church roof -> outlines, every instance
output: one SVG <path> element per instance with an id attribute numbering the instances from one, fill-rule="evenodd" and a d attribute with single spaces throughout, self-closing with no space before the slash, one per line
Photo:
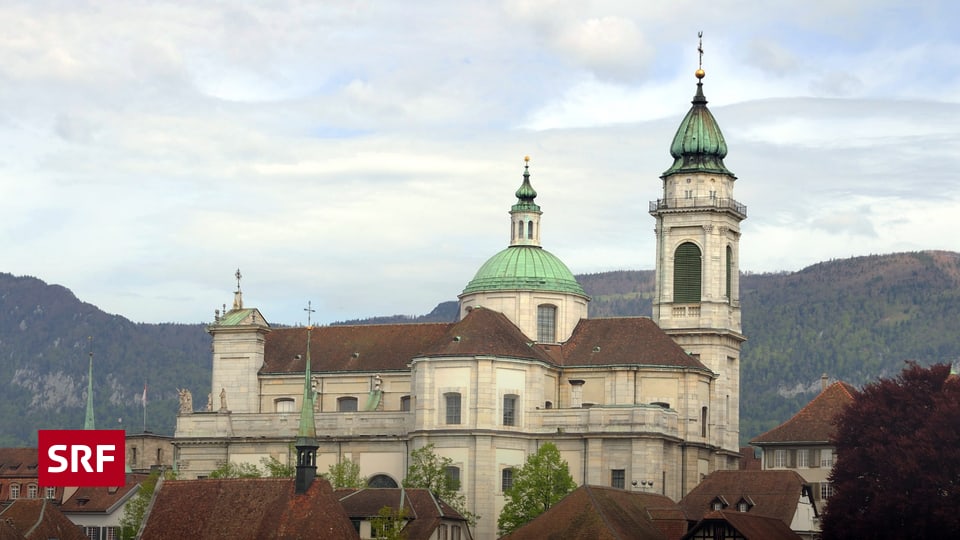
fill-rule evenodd
<path id="1" fill-rule="evenodd" d="M 670 148 L 671 155 L 675 160 L 672 166 L 662 176 L 680 173 L 715 173 L 733 175 L 723 164 L 723 159 L 727 153 L 727 146 L 719 126 L 714 117 L 707 107 L 707 101 L 703 93 L 702 79 L 698 81 L 696 93 L 692 101 L 692 106 L 678 128 Z M 698 78 L 703 73 L 699 71 Z"/>
<path id="2" fill-rule="evenodd" d="M 496 254 L 485 262 L 467 285 L 462 294 L 485 291 L 518 290 L 531 290 L 570 293 L 588 297 L 567 266 L 557 257 L 539 246 L 529 245 L 513 245 Z"/>
<path id="3" fill-rule="evenodd" d="M 147 540 L 198 538 L 265 539 L 359 538 L 348 517 L 335 497 L 329 483 L 321 478 L 316 478 L 304 494 L 294 494 L 294 478 L 243 478 L 243 479 L 166 480 L 158 486 L 141 538 Z"/>
<path id="4" fill-rule="evenodd" d="M 563 364 L 567 367 L 613 365 L 641 365 L 683 367 L 707 369 L 699 360 L 688 354 L 668 335 L 659 328 L 649 317 L 618 317 L 614 318 L 581 319 L 573 332 L 570 339 L 562 345 Z"/>
<path id="5" fill-rule="evenodd" d="M 679 540 L 687 530 L 687 520 L 678 505 L 667 497 L 652 493 L 640 493 L 602 486 L 585 485 L 577 488 L 543 514 L 502 538 L 506 540 L 536 539 L 593 540 L 612 540 L 624 538 L 659 540 Z"/>
<path id="6" fill-rule="evenodd" d="M 314 327 L 311 333 L 311 348 L 312 368 L 313 372 L 406 370 L 411 359 L 424 351 L 439 339 L 454 323 L 426 323 L 422 324 L 399 324 Z M 264 363 L 260 373 L 303 373 L 305 366 L 305 349 L 307 328 L 277 328 L 265 336 Z"/>
<path id="7" fill-rule="evenodd" d="M 538 361 L 565 367 L 632 365 L 700 369 L 707 369 L 699 360 L 688 354 L 650 319 L 645 317 L 581 319 L 568 342 L 560 345 L 535 343 L 514 325 L 504 314 L 480 306 L 471 310 L 461 321 L 453 323 L 395 324 L 315 327 L 311 335 L 312 368 L 314 372 L 407 370 L 409 362 L 417 357 L 470 356 L 495 356 Z M 278 328 L 265 336 L 264 363 L 260 374 L 303 373 L 305 368 L 306 328 Z"/>
<path id="8" fill-rule="evenodd" d="M 853 402 L 856 389 L 847 383 L 840 381 L 831 385 L 824 390 L 792 417 L 781 425 L 758 436 L 751 440 L 751 444 L 761 446 L 768 444 L 813 443 L 829 443 L 833 432 L 835 419 L 843 410 L 846 406 Z"/>
<path id="9" fill-rule="evenodd" d="M 711 473 L 683 498 L 679 503 L 688 519 L 695 521 L 702 519 L 711 509 L 713 501 L 719 498 L 731 505 L 731 511 L 741 499 L 747 499 L 752 505 L 749 510 L 750 514 L 778 519 L 789 526 L 792 522 L 806 481 L 794 470 L 764 470 L 760 471 L 724 470 Z"/>

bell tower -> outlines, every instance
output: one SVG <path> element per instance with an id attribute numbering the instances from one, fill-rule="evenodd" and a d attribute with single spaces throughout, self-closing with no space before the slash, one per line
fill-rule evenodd
<path id="1" fill-rule="evenodd" d="M 700 46 L 701 66 L 696 72 L 697 83 L 692 105 L 675 134 L 670 151 L 675 162 L 662 174 L 662 197 L 650 203 L 649 211 L 656 221 L 656 278 L 653 317 L 657 324 L 690 354 L 696 357 L 715 374 L 708 395 L 701 398 L 701 417 L 689 421 L 702 423 L 703 445 L 712 454 L 726 457 L 716 464 L 718 468 L 734 468 L 739 444 L 739 377 L 740 345 L 745 340 L 741 328 L 739 285 L 739 256 L 740 222 L 746 218 L 746 206 L 735 200 L 733 191 L 736 177 L 723 163 L 727 147 L 719 126 L 709 109 L 703 91 L 702 46 Z"/>

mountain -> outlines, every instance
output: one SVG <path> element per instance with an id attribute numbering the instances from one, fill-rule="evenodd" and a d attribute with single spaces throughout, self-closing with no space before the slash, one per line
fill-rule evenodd
<path id="1" fill-rule="evenodd" d="M 821 374 L 857 385 L 900 372 L 906 359 L 925 364 L 956 361 L 960 356 L 960 334 L 955 330 L 960 316 L 960 253 L 931 251 L 825 261 L 796 272 L 741 275 L 742 328 L 748 339 L 743 346 L 741 361 L 741 438 L 744 442 L 790 417 L 819 391 Z M 95 404 L 99 428 L 123 427 L 134 433 L 143 430 L 143 410 L 140 402 L 144 381 L 149 385 L 146 429 L 170 435 L 174 428 L 178 386 L 201 396 L 210 384 L 210 340 L 201 324 L 137 324 L 78 300 L 68 289 L 32 278 L 0 274 L 0 389 L 0 446 L 35 445 L 37 429 L 77 428 L 83 425 L 88 355 L 94 353 Z M 591 297 L 590 316 L 650 315 L 655 276 L 650 270 L 609 272 L 576 276 Z M 347 321 L 340 324 L 453 321 L 458 316 L 457 302 L 442 302 L 429 314 L 417 317 L 396 316 Z"/>
<path id="2" fill-rule="evenodd" d="M 104 429 L 124 428 L 134 433 L 144 430 L 144 413 L 141 403 L 144 387 L 147 383 L 146 430 L 172 434 L 178 401 L 175 387 L 209 388 L 211 367 L 210 342 L 202 324 L 137 324 L 117 315 L 106 314 L 93 305 L 79 301 L 68 289 L 58 285 L 49 285 L 33 277 L 19 277 L 0 273 L 0 396 L 0 446 L 36 445 L 37 429 L 77 429 L 83 427 L 86 397 L 88 361 L 92 352 L 94 365 L 94 387 L 97 427 Z"/>

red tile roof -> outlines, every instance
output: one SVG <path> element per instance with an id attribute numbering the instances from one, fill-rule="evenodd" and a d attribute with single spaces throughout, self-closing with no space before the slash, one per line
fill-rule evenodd
<path id="1" fill-rule="evenodd" d="M 159 485 L 143 531 L 142 540 L 158 540 L 190 538 L 224 538 L 253 540 L 327 538 L 346 539 L 359 538 L 348 517 L 335 497 L 329 483 L 318 477 L 304 494 L 294 494 L 294 478 L 257 478 L 252 479 L 219 479 L 163 481 Z"/>
<path id="2" fill-rule="evenodd" d="M 503 538 L 503 540 L 619 540 L 623 539 L 652 540 L 679 540 L 687 530 L 687 522 L 679 506 L 667 497 L 657 494 L 631 492 L 615 488 L 586 485 L 579 487 L 543 514 Z"/>
<path id="3" fill-rule="evenodd" d="M 7 521 L 22 534 L 26 540 L 47 540 L 51 538 L 57 538 L 61 540 L 88 540 L 80 528 L 69 520 L 57 507 L 53 502 L 46 499 L 16 499 L 0 513 L 0 521 Z"/>
<path id="4" fill-rule="evenodd" d="M 37 478 L 38 452 L 38 448 L 0 448 L 0 478 L 4 478 L 17 477 L 21 478 L 30 477 Z"/>
<path id="5" fill-rule="evenodd" d="M 706 369 L 700 361 L 688 354 L 668 335 L 648 317 L 621 317 L 617 318 L 581 319 L 569 340 L 562 346 L 564 366 L 639 365 L 664 366 Z"/>
<path id="6" fill-rule="evenodd" d="M 737 531 L 744 540 L 801 540 L 800 536 L 790 529 L 788 525 L 777 519 L 746 513 L 726 511 L 713 511 L 708 514 L 689 531 L 683 538 L 688 539 L 696 538 L 703 528 L 716 525 L 728 524 Z"/>
<path id="7" fill-rule="evenodd" d="M 149 476 L 145 474 L 139 474 L 127 473 L 125 485 L 117 488 L 99 487 L 81 487 L 76 490 L 71 497 L 63 502 L 60 507 L 61 511 L 68 513 L 110 513 L 120 504 L 133 495 L 140 484 Z"/>
<path id="8" fill-rule="evenodd" d="M 752 439 L 750 443 L 761 447 L 767 444 L 816 443 L 829 444 L 834 427 L 834 421 L 847 405 L 853 402 L 857 393 L 855 388 L 845 382 L 836 382 L 824 390 L 792 417 L 781 425 Z"/>
<path id="9" fill-rule="evenodd" d="M 489 355 L 532 360 L 569 367 L 619 365 L 643 365 L 706 369 L 696 358 L 688 354 L 649 318 L 639 317 L 584 319 L 579 322 L 570 339 L 562 345 L 535 344 L 501 313 L 485 308 L 475 308 L 457 323 L 401 324 L 316 327 L 311 332 L 311 368 L 316 372 L 405 370 L 412 359 L 423 356 L 436 357 Z M 306 328 L 276 328 L 266 336 L 262 374 L 287 373 L 302 373 L 305 365 Z"/>
<path id="10" fill-rule="evenodd" d="M 747 513 L 751 515 L 759 515 L 778 519 L 788 526 L 792 523 L 806 481 L 794 470 L 769 470 L 759 471 L 729 470 L 731 471 L 714 471 L 684 497 L 679 504 L 690 521 L 697 521 L 710 511 L 712 502 L 718 497 L 722 497 L 734 511 L 738 502 L 743 498 L 754 504 Z"/>
<path id="11" fill-rule="evenodd" d="M 335 494 L 349 517 L 355 519 L 370 519 L 376 517 L 381 508 L 388 506 L 395 510 L 399 508 L 402 499 L 409 521 L 403 530 L 406 540 L 428 540 L 434 537 L 437 528 L 443 520 L 461 522 L 464 529 L 461 540 L 468 540 L 466 519 L 450 506 L 438 499 L 428 489 L 384 488 L 367 488 L 359 490 L 346 489 L 336 490 Z"/>
<path id="12" fill-rule="evenodd" d="M 452 323 L 431 323 L 427 324 L 405 324 L 315 327 L 311 332 L 311 367 L 314 372 L 407 370 L 407 363 L 435 343 L 451 327 Z M 260 373 L 303 373 L 305 366 L 306 327 L 275 329 L 265 336 L 264 363 Z"/>

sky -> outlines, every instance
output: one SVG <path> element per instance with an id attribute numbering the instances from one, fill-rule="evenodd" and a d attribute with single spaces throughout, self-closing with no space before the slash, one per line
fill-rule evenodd
<path id="1" fill-rule="evenodd" d="M 542 211 L 542 244 L 577 274 L 654 267 L 655 238 L 648 203 L 662 196 L 660 176 L 672 163 L 668 146 L 695 93 L 698 32 L 703 31 L 704 92 L 729 146 L 725 165 L 738 176 L 734 197 L 748 208 L 740 245 L 741 271 L 794 271 L 829 259 L 927 249 L 957 250 L 960 227 L 960 66 L 959 9 L 950 1 L 814 0 L 795 2 L 732 0 L 662 2 L 555 0 L 177 2 L 34 0 L 0 3 L 0 271 L 64 285 L 82 300 L 137 322 L 211 322 L 216 308 L 232 302 L 239 267 L 246 307 L 256 307 L 274 324 L 305 324 L 308 301 L 316 324 L 391 314 L 419 315 L 458 295 L 485 260 L 508 245 L 509 215 L 527 156 Z"/>

